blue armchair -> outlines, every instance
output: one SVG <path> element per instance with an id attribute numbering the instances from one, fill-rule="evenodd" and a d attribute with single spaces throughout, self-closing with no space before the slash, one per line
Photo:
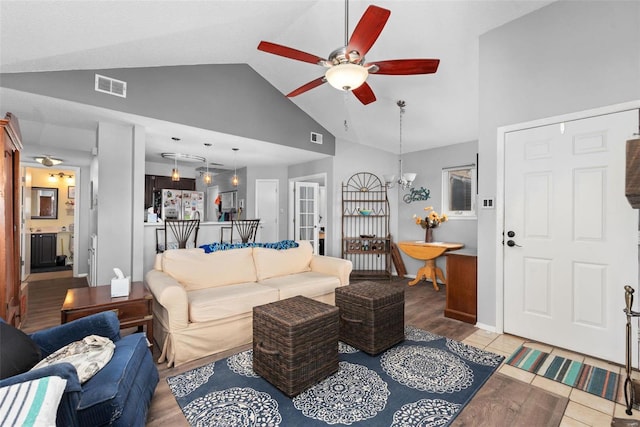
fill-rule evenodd
<path id="1" fill-rule="evenodd" d="M 145 334 L 135 333 L 121 338 L 119 324 L 116 314 L 112 312 L 103 312 L 31 334 L 31 338 L 40 348 L 43 358 L 68 344 L 93 334 L 109 338 L 114 342 L 115 348 L 112 360 L 84 384 L 80 384 L 75 368 L 71 364 L 65 363 L 49 366 L 10 377 L 0 381 L 0 387 L 6 386 L 48 376 L 59 376 L 68 381 L 57 412 L 57 426 L 144 426 L 149 405 L 159 379 L 158 372 L 148 348 Z"/>

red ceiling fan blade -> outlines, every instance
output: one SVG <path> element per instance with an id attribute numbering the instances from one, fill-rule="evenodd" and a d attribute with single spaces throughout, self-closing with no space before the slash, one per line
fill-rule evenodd
<path id="1" fill-rule="evenodd" d="M 324 76 L 322 76 L 310 82 L 309 82 L 286 95 L 288 97 L 294 97 L 323 84 L 327 81 L 326 80 Z"/>
<path id="2" fill-rule="evenodd" d="M 351 91 L 362 104 L 366 105 L 377 100 L 370 86 L 365 82 L 359 87 Z"/>
<path id="3" fill-rule="evenodd" d="M 348 44 L 347 53 L 354 50 L 358 51 L 361 57 L 365 56 L 377 39 L 384 27 L 390 15 L 391 11 L 372 5 L 370 5 L 361 18 L 354 30 Z"/>
<path id="4" fill-rule="evenodd" d="M 369 70 L 370 73 L 388 75 L 403 75 L 426 74 L 436 73 L 440 60 L 438 59 L 404 59 L 400 60 L 390 60 L 377 62 L 370 64 L 365 64 L 365 68 L 374 65 L 375 67 Z"/>
<path id="5" fill-rule="evenodd" d="M 258 50 L 292 59 L 310 63 L 320 65 L 322 65 L 325 61 L 324 59 L 317 56 L 305 52 L 281 45 L 269 42 L 261 41 L 258 46 Z"/>

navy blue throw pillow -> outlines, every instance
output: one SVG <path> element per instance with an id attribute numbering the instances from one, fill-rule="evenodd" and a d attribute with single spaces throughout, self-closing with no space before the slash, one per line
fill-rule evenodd
<path id="1" fill-rule="evenodd" d="M 28 335 L 16 328 L 4 322 L 0 322 L 0 379 L 8 378 L 20 374 L 29 370 L 41 360 L 41 353 L 38 346 Z"/>

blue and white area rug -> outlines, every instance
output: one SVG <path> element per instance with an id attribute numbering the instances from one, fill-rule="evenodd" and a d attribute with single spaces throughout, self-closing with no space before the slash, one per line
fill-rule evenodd
<path id="1" fill-rule="evenodd" d="M 503 361 L 504 357 L 407 325 L 405 341 L 376 356 L 371 356 L 343 343 L 339 344 L 339 368 L 338 372 L 293 398 L 289 398 L 268 382 L 255 374 L 252 368 L 252 349 L 166 379 L 190 426 L 315 426 L 338 425 L 363 426 L 448 426 Z"/>

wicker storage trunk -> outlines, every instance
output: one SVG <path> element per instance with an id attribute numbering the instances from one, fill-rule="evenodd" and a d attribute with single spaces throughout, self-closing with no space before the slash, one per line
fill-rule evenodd
<path id="1" fill-rule="evenodd" d="M 340 340 L 370 354 L 375 355 L 404 340 L 404 290 L 388 285 L 372 282 L 362 282 L 342 287 L 336 288 L 335 295 L 336 306 L 340 308 Z"/>
<path id="2" fill-rule="evenodd" d="M 297 296 L 253 308 L 253 370 L 290 397 L 294 396 L 338 371 L 338 349 L 339 311 L 336 307 L 301 296 Z"/>

